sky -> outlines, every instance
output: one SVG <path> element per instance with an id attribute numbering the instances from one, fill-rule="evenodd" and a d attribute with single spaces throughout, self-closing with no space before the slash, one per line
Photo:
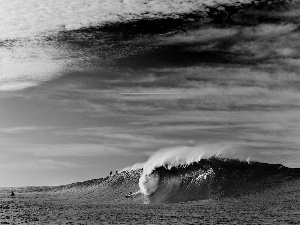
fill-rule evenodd
<path id="1" fill-rule="evenodd" d="M 18 186 L 59 185 L 107 176 L 110 171 L 117 171 L 140 162 L 144 162 L 152 155 L 164 149 L 181 149 L 185 151 L 225 149 L 232 152 L 232 157 L 282 164 L 291 167 L 300 167 L 300 2 L 296 0 L 286 3 L 270 4 L 266 1 L 230 0 L 204 1 L 184 0 L 179 1 L 139 0 L 71 0 L 1 0 L 0 14 L 0 186 Z"/>

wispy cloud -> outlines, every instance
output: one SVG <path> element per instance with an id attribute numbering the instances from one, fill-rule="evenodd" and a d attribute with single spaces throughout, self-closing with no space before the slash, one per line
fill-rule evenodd
<path id="1" fill-rule="evenodd" d="M 0 12 L 2 24 L 0 31 L 1 35 L 0 38 L 14 38 L 26 35 L 26 36 L 51 30 L 72 30 L 79 29 L 83 27 L 96 26 L 111 22 L 121 22 L 140 19 L 158 19 L 164 17 L 169 17 L 176 18 L 180 15 L 185 14 L 189 14 L 197 12 L 206 16 L 205 10 L 207 6 L 216 6 L 219 4 L 234 5 L 237 3 L 249 4 L 249 1 L 245 0 L 228 1 L 220 0 L 216 1 L 206 0 L 200 2 L 195 0 L 191 1 L 187 0 L 180 1 L 152 0 L 154 1 L 122 0 L 107 0 L 103 1 L 97 0 L 87 0 L 75 2 L 71 0 L 65 0 L 58 2 L 54 2 L 45 1 L 37 2 L 33 0 L 29 0 L 25 2 L 21 0 L 14 0 L 14 2 L 3 0 Z"/>
<path id="2" fill-rule="evenodd" d="M 37 42 L 29 42 L 25 44 L 16 44 L 13 46 L 5 45 L 0 47 L 0 92 L 7 91 L 17 91 L 32 87 L 38 86 L 41 83 L 52 79 L 59 76 L 59 74 L 64 68 L 64 64 L 65 62 L 61 59 L 59 59 L 63 54 L 60 49 L 55 48 L 55 47 L 48 44 L 44 46 Z"/>
<path id="3" fill-rule="evenodd" d="M 217 41 L 221 39 L 225 40 L 223 39 L 229 38 L 237 34 L 238 33 L 238 29 L 230 28 L 216 28 L 211 27 L 207 28 L 202 28 L 204 29 L 188 32 L 184 34 L 177 34 L 173 36 L 169 37 L 161 38 L 162 43 L 160 44 L 197 44 L 211 42 Z"/>
<path id="4" fill-rule="evenodd" d="M 50 130 L 50 129 L 52 130 L 57 128 L 51 127 L 39 127 L 29 126 L 27 127 L 14 127 L 0 128 L 0 133 L 15 134 L 19 134 L 29 132 L 37 132 L 45 130 Z"/>
<path id="5" fill-rule="evenodd" d="M 10 162 L 9 164 L 1 164 L 0 167 L 3 170 L 20 170 L 21 167 L 23 171 L 34 170 L 55 170 L 70 169 L 79 168 L 83 166 L 77 163 L 65 162 L 60 161 L 56 161 L 52 159 L 36 159 L 38 160 L 33 160 L 29 162 L 30 161 L 25 162 L 13 163 Z"/>
<path id="6" fill-rule="evenodd" d="M 120 149 L 111 147 L 107 147 L 99 144 L 77 144 L 79 143 L 71 144 L 28 144 L 24 143 L 20 144 L 11 144 L 8 146 L 4 142 L 2 146 L 3 151 L 8 151 L 24 153 L 29 154 L 36 156 L 50 157 L 57 156 L 86 156 L 88 157 L 104 155 L 126 154 L 128 153 Z"/>

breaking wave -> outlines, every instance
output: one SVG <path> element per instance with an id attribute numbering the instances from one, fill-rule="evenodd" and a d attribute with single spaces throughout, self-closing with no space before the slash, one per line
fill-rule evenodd
<path id="1" fill-rule="evenodd" d="M 141 192 L 145 195 L 149 195 L 153 193 L 158 189 L 159 179 L 159 175 L 155 170 L 160 167 L 164 167 L 169 169 L 174 167 L 183 166 L 189 165 L 195 162 L 199 161 L 203 158 L 207 158 L 215 156 L 232 157 L 234 153 L 233 149 L 226 148 L 221 148 L 218 146 L 211 146 L 193 146 L 195 147 L 182 146 L 162 149 L 156 152 L 143 164 L 139 164 L 139 166 L 143 165 L 143 172 L 139 180 L 139 185 Z M 136 165 L 132 167 L 135 168 Z"/>
<path id="2" fill-rule="evenodd" d="M 143 173 L 142 169 L 120 172 L 116 174 L 103 178 L 56 187 L 50 189 L 49 194 L 56 196 L 61 200 L 63 198 L 67 200 L 77 200 L 92 203 L 90 202 L 137 204 L 143 203 L 145 204 L 154 203 L 152 204 L 187 202 L 203 200 L 229 198 L 237 198 L 249 195 L 264 193 L 270 194 L 271 192 L 279 193 L 287 187 L 291 185 L 297 186 L 300 180 L 300 169 L 290 168 L 285 167 L 279 164 L 272 164 L 256 162 L 250 162 L 234 159 L 214 157 L 210 157 L 187 165 L 179 165 L 171 167 L 161 166 L 154 169 L 152 173 L 147 175 L 142 180 Z"/>
<path id="3" fill-rule="evenodd" d="M 150 203 L 170 203 L 192 201 L 215 198 L 242 195 L 264 190 L 292 178 L 296 175 L 300 178 L 300 171 L 296 169 L 291 169 L 278 164 L 273 164 L 254 162 L 241 161 L 237 159 L 220 158 L 216 157 L 212 157 L 207 159 L 201 159 L 200 161 L 185 165 L 174 166 L 169 168 L 163 166 L 157 168 L 149 175 L 142 174 L 139 185 L 143 184 L 141 190 L 149 199 Z"/>
<path id="4" fill-rule="evenodd" d="M 187 202 L 212 199 L 233 198 L 237 198 L 249 195 L 277 193 L 286 192 L 289 186 L 298 186 L 300 181 L 300 169 L 291 168 L 285 167 L 279 164 L 272 164 L 228 158 L 223 158 L 219 155 L 206 158 L 202 158 L 188 164 L 173 164 L 150 167 L 149 173 L 145 170 L 141 169 L 119 172 L 113 175 L 102 178 L 51 188 L 49 194 L 56 196 L 61 200 L 62 198 L 73 201 L 74 199 L 89 203 L 93 202 L 130 204 L 151 203 L 155 204 Z"/>
<path id="5" fill-rule="evenodd" d="M 282 182 L 277 179 L 285 180 L 295 175 L 295 170 L 300 178 L 299 170 L 285 167 L 279 164 L 272 164 L 250 161 L 249 158 L 237 157 L 237 152 L 226 148 L 218 148 L 218 146 L 196 146 L 194 147 L 183 147 L 163 149 L 155 153 L 143 164 L 138 165 L 143 167 L 139 180 L 139 185 L 140 191 L 133 194 L 141 193 L 148 198 L 151 203 L 163 203 L 192 201 L 204 199 L 216 198 L 229 195 L 244 194 L 251 191 L 272 186 L 273 182 Z"/>

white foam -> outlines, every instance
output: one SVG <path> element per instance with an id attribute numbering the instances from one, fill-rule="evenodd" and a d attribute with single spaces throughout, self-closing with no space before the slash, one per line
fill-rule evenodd
<path id="1" fill-rule="evenodd" d="M 148 175 L 144 173 L 142 175 L 139 180 L 139 182 L 140 192 L 144 194 L 145 195 L 149 195 L 153 193 L 158 189 L 159 185 L 160 175 L 156 172 L 153 173 Z"/>

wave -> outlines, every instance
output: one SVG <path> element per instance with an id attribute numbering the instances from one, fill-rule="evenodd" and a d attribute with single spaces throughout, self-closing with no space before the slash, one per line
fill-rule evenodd
<path id="1" fill-rule="evenodd" d="M 155 173 L 156 168 L 163 167 L 169 168 L 180 166 L 186 166 L 199 161 L 204 158 L 217 157 L 237 158 L 243 160 L 245 160 L 234 148 L 230 147 L 220 147 L 220 145 L 203 145 L 201 146 L 195 146 L 191 147 L 187 146 L 181 146 L 161 149 L 153 154 L 149 158 L 144 164 L 139 163 L 138 166 L 143 165 L 143 172 L 139 180 L 139 185 L 141 192 L 145 195 L 149 195 L 156 191 L 159 181 L 159 174 Z M 134 168 L 138 165 L 134 165 L 133 168 Z"/>
<path id="2" fill-rule="evenodd" d="M 201 159 L 200 161 L 185 165 L 176 166 L 169 168 L 163 166 L 156 168 L 148 177 L 148 183 L 152 182 L 150 191 L 146 192 L 151 203 L 170 203 L 192 201 L 249 194 L 252 191 L 259 191 L 267 189 L 287 180 L 295 178 L 300 178 L 300 171 L 296 169 L 291 169 L 278 164 L 273 164 L 254 162 L 241 161 L 237 159 L 220 158 L 216 157 L 212 157 L 207 159 Z M 154 175 L 155 180 L 151 181 Z M 153 182 L 156 184 L 155 188 Z"/>
<path id="3" fill-rule="evenodd" d="M 143 171 L 139 179 L 139 184 L 140 192 L 149 198 L 150 202 L 169 202 L 188 201 L 218 197 L 225 193 L 233 193 L 237 190 L 242 190 L 246 187 L 257 184 L 257 181 L 262 182 L 267 176 L 276 174 L 286 168 L 279 164 L 271 164 L 255 162 L 251 162 L 249 157 L 244 157 L 240 151 L 232 146 L 207 145 L 190 147 L 184 146 L 161 149 L 150 156 L 148 160 L 143 164 L 139 163 L 137 166 L 143 165 Z"/>
<path id="4" fill-rule="evenodd" d="M 285 167 L 279 164 L 272 164 L 249 161 L 243 161 L 236 159 L 211 157 L 186 165 L 179 165 L 170 167 L 162 166 L 155 168 L 153 172 L 148 176 L 149 188 L 148 195 L 140 189 L 138 184 L 143 173 L 143 169 L 125 171 L 103 178 L 56 187 L 51 188 L 47 193 L 61 200 L 80 201 L 85 202 L 90 204 L 94 202 L 121 204 L 146 204 L 150 203 L 154 204 L 187 202 L 213 199 L 238 198 L 249 195 L 265 193 L 269 194 L 272 192 L 279 194 L 289 191 L 291 187 L 298 187 L 300 180 L 300 169 L 291 168 Z"/>
<path id="5" fill-rule="evenodd" d="M 130 168 L 125 169 L 107 177 L 63 186 L 55 187 L 49 191 L 51 194 L 58 195 L 60 199 L 77 199 L 88 202 L 94 201 L 106 203 L 155 203 L 153 204 L 186 202 L 222 198 L 238 197 L 256 193 L 261 193 L 271 189 L 280 187 L 296 180 L 296 183 L 292 184 L 297 186 L 300 181 L 300 169 L 286 167 L 280 164 L 273 164 L 254 161 L 250 161 L 249 158 L 243 158 L 239 151 L 231 147 L 222 147 L 215 145 L 169 148 L 162 149 L 156 152 L 144 163 L 140 163 Z"/>

